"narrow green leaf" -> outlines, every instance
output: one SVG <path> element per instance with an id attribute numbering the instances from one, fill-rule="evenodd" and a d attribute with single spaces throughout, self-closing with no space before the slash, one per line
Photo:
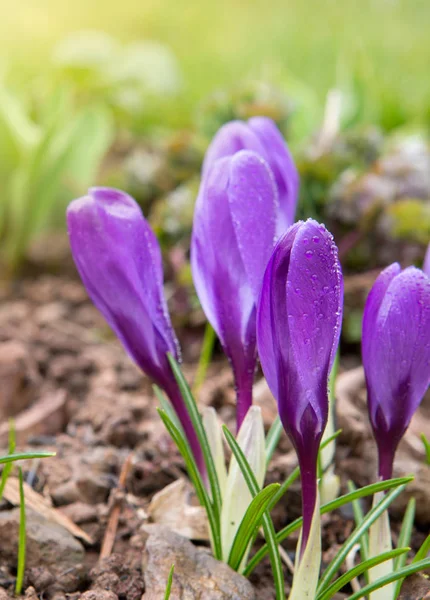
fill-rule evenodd
<path id="1" fill-rule="evenodd" d="M 420 571 L 428 569 L 430 566 L 430 559 L 426 559 L 415 563 L 413 563 L 394 572 L 388 576 L 381 578 L 372 583 L 367 585 L 357 592 L 351 595 L 348 600 L 358 600 L 368 595 L 372 592 L 400 579 L 404 579 L 408 576 Z"/>
<path id="2" fill-rule="evenodd" d="M 0 484 L 0 501 L 3 496 L 4 490 L 9 476 L 12 470 L 13 466 L 13 462 L 11 462 L 6 464 L 3 470 L 1 479 Z M 15 452 L 16 445 L 16 441 L 15 428 L 13 419 L 10 419 L 9 424 L 9 441 L 8 454 L 11 455 Z"/>
<path id="3" fill-rule="evenodd" d="M 279 417 L 277 415 L 271 426 L 266 437 L 266 464 L 268 465 L 279 442 L 282 433 L 283 427 Z"/>
<path id="4" fill-rule="evenodd" d="M 205 379 L 208 367 L 209 367 L 212 357 L 216 336 L 215 332 L 208 321 L 206 324 L 199 361 L 192 388 L 193 395 L 196 395 Z"/>
<path id="5" fill-rule="evenodd" d="M 402 493 L 407 484 L 403 484 L 392 490 L 374 507 L 368 513 L 359 526 L 353 531 L 332 560 L 327 567 L 322 576 L 318 588 L 318 593 L 326 588 L 338 570 L 351 549 L 368 529 L 398 496 Z"/>
<path id="6" fill-rule="evenodd" d="M 344 495 L 322 506 L 320 510 L 321 515 L 328 513 L 357 499 L 371 495 L 379 491 L 388 490 L 409 482 L 413 480 L 414 476 L 397 478 L 374 483 Z M 302 524 L 302 516 L 288 525 L 276 534 L 277 543 L 279 544 L 294 532 L 301 528 Z M 268 552 L 268 548 L 266 544 L 256 552 L 249 562 L 244 572 L 245 576 L 249 575 L 264 557 Z"/>
<path id="7" fill-rule="evenodd" d="M 410 543 L 415 515 L 416 502 L 414 498 L 410 498 L 405 512 L 399 537 L 398 544 L 399 547 L 405 547 L 410 544 Z M 407 554 L 403 554 L 394 559 L 394 571 L 399 570 L 405 566 L 407 558 Z M 394 600 L 398 598 L 403 581 L 404 580 L 398 580 L 394 594 Z"/>
<path id="8" fill-rule="evenodd" d="M 364 514 L 360 503 L 358 499 L 352 500 L 352 506 L 354 515 L 354 519 L 357 526 L 361 525 L 364 519 Z M 369 557 L 369 543 L 368 534 L 366 531 L 360 539 L 360 550 L 361 560 L 366 561 Z M 352 481 L 348 481 L 347 485 L 350 493 L 355 492 L 357 488 Z"/>
<path id="9" fill-rule="evenodd" d="M 276 535 L 270 515 L 267 511 L 263 516 L 262 523 L 266 541 L 267 552 L 269 553 L 272 567 L 272 572 L 274 580 L 277 600 L 284 600 L 285 596 L 284 585 L 284 580 L 281 560 L 279 555 L 278 546 L 276 539 Z M 251 493 L 254 496 L 258 494 L 260 490 L 254 474 L 237 442 L 226 426 L 222 426 L 227 441 L 241 469 L 246 482 Z"/>
<path id="10" fill-rule="evenodd" d="M 201 447 L 207 470 L 209 482 L 211 490 L 214 513 L 217 524 L 217 528 L 219 528 L 222 501 L 220 487 L 214 462 L 205 430 L 194 398 L 177 362 L 171 354 L 167 352 L 167 356 L 176 380 L 178 384 L 189 415 Z"/>
<path id="11" fill-rule="evenodd" d="M 195 489 L 199 500 L 201 504 L 205 509 L 207 514 L 211 533 L 215 558 L 221 559 L 222 554 L 219 523 L 215 516 L 213 507 L 208 494 L 194 459 L 192 452 L 186 439 L 177 428 L 166 412 L 161 409 L 157 409 L 162 420 L 172 438 L 179 450 L 185 462 L 188 473 Z"/>
<path id="12" fill-rule="evenodd" d="M 248 547 L 249 543 L 253 536 L 255 531 L 259 528 L 264 513 L 268 507 L 269 503 L 281 485 L 274 483 L 261 490 L 252 500 L 240 524 L 235 537 L 233 543 L 228 560 L 228 564 L 235 570 L 238 570 Z"/>
<path id="13" fill-rule="evenodd" d="M 426 457 L 426 464 L 429 465 L 430 465 L 430 442 L 426 437 L 424 433 L 422 433 L 421 436 L 420 436 L 424 446 Z"/>
<path id="14" fill-rule="evenodd" d="M 403 519 L 398 541 L 398 547 L 407 547 L 410 543 L 415 515 L 416 502 L 415 498 L 410 498 Z M 402 568 L 405 564 L 406 558 L 400 557 L 394 562 L 394 569 Z"/>
<path id="15" fill-rule="evenodd" d="M 430 533 L 425 540 L 416 554 L 412 562 L 417 562 L 422 560 L 426 558 L 430 550 Z"/>
<path id="16" fill-rule="evenodd" d="M 169 600 L 171 592 L 174 570 L 174 564 L 172 564 L 172 565 L 169 572 L 167 584 L 165 593 L 164 598 L 164 600 Z"/>
<path id="17" fill-rule="evenodd" d="M 21 594 L 24 576 L 26 555 L 26 516 L 24 490 L 23 477 L 21 468 L 19 468 L 19 484 L 20 506 L 19 540 L 18 550 L 17 573 L 15 591 L 17 595 Z"/>
<path id="18" fill-rule="evenodd" d="M 182 425 L 170 401 L 166 396 L 162 390 L 158 386 L 154 384 L 153 389 L 162 409 L 166 412 L 170 419 L 181 433 L 183 438 L 187 439 L 186 438 Z"/>
<path id="19" fill-rule="evenodd" d="M 20 453 L 12 454 L 0 457 L 0 464 L 5 464 L 13 462 L 20 460 L 26 460 L 40 458 L 45 458 L 52 457 L 57 454 L 53 452 L 37 452 L 35 453 Z"/>
<path id="20" fill-rule="evenodd" d="M 401 556 L 405 556 L 410 549 L 409 547 L 393 549 L 392 551 L 383 553 L 376 557 L 367 560 L 359 564 L 334 581 L 332 584 L 317 596 L 316 600 L 329 600 L 340 590 L 352 580 L 360 575 L 369 569 L 386 561 Z"/>

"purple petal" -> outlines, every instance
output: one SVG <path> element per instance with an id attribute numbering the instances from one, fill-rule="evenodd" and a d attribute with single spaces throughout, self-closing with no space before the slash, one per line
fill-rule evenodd
<path id="1" fill-rule="evenodd" d="M 258 342 L 260 359 L 270 387 L 278 400 L 280 415 L 285 426 L 296 432 L 300 432 L 300 423 L 305 409 L 310 403 L 323 429 L 327 415 L 328 406 L 327 393 L 327 381 L 339 340 L 343 297 L 342 278 L 335 245 L 332 237 L 323 226 L 309 219 L 306 223 L 299 223 L 290 228 L 277 244 L 268 268 L 270 275 L 266 273 L 260 303 L 258 323 Z M 268 317 L 268 297 L 271 297 L 270 321 Z"/>
<path id="2" fill-rule="evenodd" d="M 308 538 L 317 495 L 317 460 L 319 444 L 326 424 L 328 412 L 328 378 L 334 359 L 339 339 L 342 315 L 343 293 L 343 282 L 335 244 L 331 235 L 323 226 L 312 220 L 294 224 L 278 241 L 266 270 L 258 307 L 257 326 L 258 350 L 263 370 L 271 390 L 278 402 L 280 418 L 296 449 L 301 471 L 303 506 L 303 549 Z"/>
<path id="3" fill-rule="evenodd" d="M 277 214 L 277 236 L 283 233 L 294 221 L 298 196 L 299 176 L 287 146 L 275 123 L 267 117 L 254 117 L 246 123 L 241 121 L 232 121 L 221 127 L 213 139 L 207 150 L 202 171 L 204 178 L 216 160 L 223 157 L 231 156 L 242 150 L 249 150 L 258 154 L 266 161 L 273 173 L 277 187 L 279 200 Z"/>
<path id="4" fill-rule="evenodd" d="M 253 117 L 248 122 L 251 129 L 256 133 L 263 144 L 268 156 L 270 156 L 269 164 L 274 174 L 278 189 L 281 221 L 279 225 L 280 229 L 279 233 L 283 233 L 294 221 L 298 197 L 299 185 L 299 175 L 296 167 L 287 145 L 279 130 L 271 119 L 264 117 Z"/>
<path id="5" fill-rule="evenodd" d="M 129 353 L 139 366 L 164 388 L 165 372 L 171 372 L 165 356 L 168 351 L 177 356 L 178 347 L 168 315 L 162 285 L 163 281 L 161 255 L 155 236 L 143 216 L 137 203 L 125 193 L 107 188 L 92 188 L 88 195 L 71 203 L 67 212 L 68 229 L 73 256 L 78 270 L 92 300 L 102 313 Z"/>
<path id="6" fill-rule="evenodd" d="M 392 265 L 381 274 L 370 294 L 366 306 L 363 325 L 363 362 L 366 374 L 370 418 L 381 450 L 387 444 L 396 447 L 401 438 L 430 383 L 430 281 L 422 271 L 413 267 L 406 268 L 402 273 L 398 265 Z"/>
<path id="7" fill-rule="evenodd" d="M 265 149 L 258 137 L 245 122 L 239 121 L 232 121 L 222 126 L 215 135 L 206 152 L 202 170 L 202 177 L 206 176 L 209 170 L 216 160 L 233 155 L 241 150 L 250 150 L 255 152 L 264 158 L 265 156 Z"/>
<path id="8" fill-rule="evenodd" d="M 247 397 L 243 402 L 249 408 L 256 357 L 256 330 L 255 320 L 257 299 L 265 266 L 272 250 L 275 236 L 276 192 L 270 170 L 259 156 L 251 152 L 239 152 L 233 156 L 217 160 L 202 181 L 195 209 L 191 247 L 191 265 L 196 290 L 205 313 L 216 332 L 227 355 L 232 363 L 238 390 L 239 402 L 241 406 L 241 393 Z M 247 409 L 239 407 L 238 421 L 241 421 Z"/>
<path id="9" fill-rule="evenodd" d="M 277 193 L 272 174 L 266 162 L 254 152 L 242 151 L 234 155 L 230 163 L 229 205 L 238 248 L 249 283 L 254 293 L 255 304 L 257 303 L 265 270 L 273 248 L 275 237 L 277 201 Z"/>

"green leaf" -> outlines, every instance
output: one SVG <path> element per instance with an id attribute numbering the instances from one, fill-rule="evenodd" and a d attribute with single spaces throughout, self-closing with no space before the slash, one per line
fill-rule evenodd
<path id="1" fill-rule="evenodd" d="M 277 415 L 271 426 L 266 437 L 266 464 L 268 465 L 279 442 L 282 433 L 283 427 L 279 417 Z"/>
<path id="2" fill-rule="evenodd" d="M 397 545 L 400 547 L 407 547 L 410 543 L 415 515 L 416 502 L 414 498 L 410 498 L 405 512 Z M 407 558 L 407 554 L 403 554 L 394 559 L 394 570 L 399 570 L 405 566 Z M 403 580 L 399 580 L 397 583 L 394 594 L 394 599 L 398 598 Z"/>
<path id="3" fill-rule="evenodd" d="M 191 420 L 203 454 L 207 470 L 209 482 L 211 488 L 212 500 L 217 527 L 219 528 L 222 501 L 220 487 L 214 462 L 205 430 L 195 400 L 178 364 L 172 355 L 168 352 L 167 356 L 174 375 L 179 387 L 189 415 Z"/>
<path id="4" fill-rule="evenodd" d="M 358 600 L 368 595 L 372 592 L 400 579 L 402 579 L 417 572 L 428 569 L 430 566 L 430 559 L 426 559 L 415 563 L 413 563 L 396 571 L 389 575 L 379 579 L 372 583 L 367 585 L 357 592 L 351 595 L 348 600 Z"/>
<path id="5" fill-rule="evenodd" d="M 430 465 L 430 442 L 426 437 L 424 433 L 422 433 L 421 436 L 420 436 L 424 446 L 426 457 L 426 464 L 429 465 Z"/>
<path id="6" fill-rule="evenodd" d="M 13 467 L 13 462 L 11 462 L 6 464 L 3 470 L 0 485 L 0 501 L 3 496 L 4 491 L 8 478 Z M 10 455 L 15 452 L 16 444 L 16 439 L 14 421 L 10 418 L 9 425 L 10 423 L 9 432 L 9 441 L 8 454 Z"/>
<path id="7" fill-rule="evenodd" d="M 398 548 L 367 560 L 359 564 L 334 581 L 333 583 L 317 596 L 316 600 L 329 600 L 340 590 L 354 579 L 371 568 L 384 562 L 400 556 L 405 556 L 410 549 L 408 546 L 404 548 Z"/>
<path id="8" fill-rule="evenodd" d="M 357 526 L 361 525 L 364 519 L 364 514 L 362 510 L 361 505 L 358 499 L 352 500 L 352 506 L 354 515 L 354 519 Z M 365 532 L 360 540 L 360 554 L 363 561 L 367 560 L 369 556 L 369 541 L 367 532 Z M 352 481 L 348 481 L 348 490 L 352 493 L 356 491 L 356 487 Z"/>
<path id="9" fill-rule="evenodd" d="M 161 409 L 157 409 L 162 420 L 183 458 L 190 478 L 192 482 L 201 505 L 205 508 L 208 518 L 212 539 L 214 555 L 216 559 L 221 559 L 222 555 L 219 522 L 216 518 L 212 504 L 196 464 L 193 454 L 185 437 L 169 417 L 166 412 Z"/>
<path id="10" fill-rule="evenodd" d="M 235 536 L 228 560 L 228 564 L 235 570 L 238 570 L 248 547 L 249 543 L 253 536 L 255 531 L 259 528 L 265 511 L 274 495 L 279 488 L 279 484 L 274 483 L 261 490 L 253 499 L 248 507 Z"/>
<path id="11" fill-rule="evenodd" d="M 198 365 L 192 388 L 193 395 L 196 395 L 205 379 L 208 367 L 209 367 L 212 357 L 216 336 L 215 332 L 208 321 L 206 324 L 202 346 Z"/>
<path id="12" fill-rule="evenodd" d="M 416 562 L 425 559 L 430 550 L 430 533 L 425 540 L 416 554 L 412 562 Z"/>
<path id="13" fill-rule="evenodd" d="M 283 600 L 285 597 L 283 572 L 276 539 L 276 535 L 270 515 L 266 512 L 263 516 L 262 522 L 265 536 L 267 541 L 266 546 L 270 557 L 272 568 L 272 572 L 274 580 L 277 600 Z M 254 496 L 258 494 L 260 490 L 254 474 L 237 442 L 226 426 L 222 426 L 227 441 L 241 469 L 246 482 L 251 493 Z"/>
<path id="14" fill-rule="evenodd" d="M 39 458 L 46 458 L 56 456 L 56 453 L 50 452 L 38 452 L 34 453 L 22 453 L 12 454 L 0 457 L 0 464 L 5 464 L 13 462 L 20 460 L 27 460 Z"/>
<path id="15" fill-rule="evenodd" d="M 162 410 L 164 410 L 176 427 L 181 433 L 182 437 L 186 439 L 185 433 L 174 408 L 170 401 L 160 388 L 154 384 L 153 389 L 156 396 L 160 403 Z"/>
<path id="16" fill-rule="evenodd" d="M 368 496 L 383 490 L 388 490 L 409 482 L 413 480 L 414 476 L 397 478 L 374 483 L 344 495 L 322 506 L 320 510 L 320 514 L 326 514 L 357 499 Z M 284 540 L 294 532 L 301 528 L 302 524 L 302 516 L 291 523 L 276 534 L 276 539 L 278 544 Z M 268 552 L 268 548 L 265 544 L 252 558 L 249 562 L 244 572 L 247 577 L 264 557 Z"/>
<path id="17" fill-rule="evenodd" d="M 340 567 L 346 557 L 354 545 L 370 527 L 384 512 L 393 501 L 404 491 L 406 484 L 403 484 L 392 490 L 374 507 L 368 513 L 359 526 L 353 531 L 332 560 L 327 567 L 322 576 L 318 588 L 318 593 L 326 588 Z"/>
<path id="18" fill-rule="evenodd" d="M 169 600 L 171 592 L 174 570 L 174 564 L 172 564 L 172 565 L 169 572 L 167 584 L 165 593 L 164 598 L 164 600 Z"/>
<path id="19" fill-rule="evenodd" d="M 17 572 L 15 590 L 17 595 L 21 594 L 23 584 L 26 556 L 26 514 L 25 505 L 24 488 L 23 477 L 21 468 L 19 468 L 19 484 L 20 506 L 19 540 L 18 551 Z"/>

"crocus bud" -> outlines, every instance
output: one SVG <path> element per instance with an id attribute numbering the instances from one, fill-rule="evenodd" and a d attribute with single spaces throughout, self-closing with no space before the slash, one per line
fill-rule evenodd
<path id="1" fill-rule="evenodd" d="M 203 174 L 205 176 L 216 160 L 222 157 L 230 156 L 241 150 L 250 150 L 256 152 L 268 163 L 275 177 L 279 200 L 279 205 L 277 213 L 277 236 L 281 235 L 294 221 L 298 196 L 299 178 L 297 170 L 286 143 L 276 125 L 269 117 L 252 117 L 248 122 L 240 121 L 232 121 L 221 127 L 213 139 L 207 150 L 203 166 Z"/>
<path id="2" fill-rule="evenodd" d="M 303 525 L 301 552 L 305 549 L 309 534 L 317 496 L 317 459 L 320 442 L 327 422 L 328 410 L 328 380 L 338 344 L 342 319 L 343 281 L 336 246 L 331 235 L 324 226 L 311 220 L 294 224 L 278 241 L 266 269 L 259 303 L 257 321 L 258 350 L 263 371 L 272 392 L 278 403 L 280 419 L 296 450 L 300 466 L 302 487 Z"/>
<path id="3" fill-rule="evenodd" d="M 424 260 L 423 267 L 423 271 L 429 278 L 430 276 L 430 243 L 429 243 Z"/>
<path id="4" fill-rule="evenodd" d="M 277 202 L 276 189 L 271 171 L 263 159 L 253 152 L 241 151 L 232 156 L 217 160 L 203 179 L 195 208 L 191 247 L 191 262 L 193 278 L 197 293 L 206 316 L 216 332 L 233 368 L 237 392 L 237 424 L 239 428 L 252 402 L 252 387 L 256 362 L 256 307 L 264 270 L 274 245 Z"/>
<path id="5" fill-rule="evenodd" d="M 391 477 L 395 452 L 402 437 L 430 382 L 430 279 L 419 269 L 412 267 L 402 270 L 399 264 L 394 263 L 383 271 L 376 280 L 367 298 L 363 318 L 362 345 L 362 356 L 366 379 L 369 415 L 378 449 L 379 461 L 379 474 L 384 480 Z"/>
<path id="6" fill-rule="evenodd" d="M 128 195 L 118 190 L 107 188 L 91 188 L 86 196 L 72 202 L 67 209 L 67 222 L 72 254 L 78 271 L 90 297 L 120 340 L 130 356 L 144 372 L 166 391 L 175 409 L 187 436 L 199 467 L 203 469 L 201 450 L 177 385 L 167 359 L 167 351 L 179 359 L 179 346 L 172 328 L 163 291 L 163 276 L 161 252 L 155 236 L 136 202 Z"/>

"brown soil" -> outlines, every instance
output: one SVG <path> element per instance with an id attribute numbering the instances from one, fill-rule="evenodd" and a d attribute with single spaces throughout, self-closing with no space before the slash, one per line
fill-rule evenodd
<path id="1" fill-rule="evenodd" d="M 145 537 L 139 529 L 148 519 L 147 512 L 150 501 L 155 493 L 185 474 L 182 460 L 158 418 L 155 401 L 149 381 L 133 364 L 88 299 L 82 285 L 74 277 L 42 276 L 34 280 L 26 279 L 0 291 L 0 440 L 2 454 L 7 453 L 8 417 L 15 420 L 19 450 L 54 450 L 57 457 L 23 463 L 24 477 L 29 486 L 85 532 L 83 560 L 74 559 L 59 566 L 53 556 L 52 566 L 41 566 L 29 547 L 24 589 L 27 598 L 116 599 L 140 600 L 145 589 L 141 561 Z M 201 402 L 214 404 L 226 424 L 233 426 L 234 410 L 234 392 L 230 372 L 223 358 L 217 358 L 200 393 Z M 323 518 L 324 561 L 328 561 L 354 526 L 350 509 Z M 12 596 L 16 573 L 16 538 L 11 534 L 8 539 L 3 538 L 0 550 L 0 600 L 4 599 L 5 590 Z M 278 481 L 287 476 L 295 462 L 287 440 L 283 438 L 268 475 L 268 481 Z M 201 340 L 201 331 L 182 329 L 180 336 L 184 350 L 184 370 L 190 381 Z M 276 528 L 282 527 L 300 513 L 299 487 L 294 486 L 287 499 L 278 506 L 274 514 Z M 265 560 L 251 577 L 259 600 L 271 600 L 274 596 L 269 563 Z M 118 527 L 111 556 L 98 561 L 113 505 L 121 506 Z M 338 471 L 342 472 L 353 454 L 346 445 L 340 447 Z M 357 483 L 370 482 L 373 474 L 367 462 L 361 466 Z M 11 497 L 0 504 L 0 517 L 13 513 Z M 414 533 L 413 546 L 417 547 L 424 537 L 425 529 Z M 285 548 L 294 559 L 295 537 L 286 543 Z M 124 489 L 118 488 L 121 471 L 125 477 Z M 265 418 L 269 422 L 272 408 L 265 407 Z M 130 456 L 129 469 L 123 469 Z"/>

